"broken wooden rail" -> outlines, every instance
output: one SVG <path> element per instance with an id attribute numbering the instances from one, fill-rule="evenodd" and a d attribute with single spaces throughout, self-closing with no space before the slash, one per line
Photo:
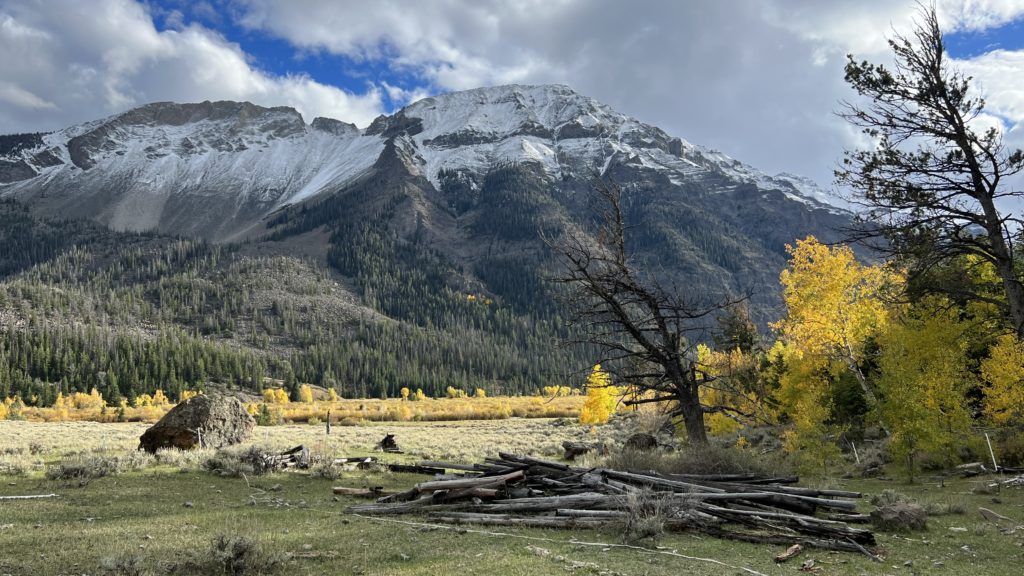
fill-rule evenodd
<path id="1" fill-rule="evenodd" d="M 446 472 L 395 494 L 385 495 L 375 502 L 350 506 L 347 512 L 368 515 L 423 514 L 440 523 L 570 528 L 587 528 L 623 524 L 638 507 L 659 508 L 666 530 L 699 532 L 742 541 L 805 546 L 863 553 L 876 542 L 872 531 L 848 524 L 863 522 L 864 516 L 856 513 L 858 492 L 800 487 L 796 476 L 766 477 L 750 474 L 660 474 L 656 472 L 573 467 L 564 463 L 499 452 L 498 457 L 471 464 L 437 461 L 419 462 L 420 467 Z"/>

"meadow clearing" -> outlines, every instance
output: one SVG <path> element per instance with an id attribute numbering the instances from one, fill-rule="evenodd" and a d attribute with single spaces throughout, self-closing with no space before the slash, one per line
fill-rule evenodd
<path id="1" fill-rule="evenodd" d="M 238 574 L 588 574 L 625 575 L 794 573 L 805 559 L 814 559 L 818 574 L 1018 574 L 1024 555 L 1024 529 L 987 523 L 977 510 L 982 506 L 1019 521 L 1024 518 L 1024 489 L 1007 489 L 997 493 L 984 488 L 991 478 L 926 477 L 912 486 L 893 479 L 805 479 L 805 485 L 821 484 L 873 494 L 894 488 L 941 512 L 929 519 L 928 531 L 903 534 L 878 533 L 884 563 L 878 564 L 861 555 L 810 550 L 793 563 L 776 565 L 772 559 L 779 547 L 724 541 L 703 535 L 667 533 L 656 539 L 624 548 L 621 531 L 436 527 L 417 517 L 371 518 L 348 515 L 343 509 L 358 500 L 332 494 L 331 486 L 400 488 L 422 480 L 423 476 L 364 471 L 288 471 L 262 476 L 220 476 L 203 469 L 213 450 L 159 452 L 155 457 L 134 450 L 146 423 L 124 423 L 0 421 L 0 496 L 57 493 L 56 499 L 0 500 L 0 574 L 140 574 L 199 573 L 194 561 L 224 552 L 211 551 L 211 542 L 222 536 L 221 547 L 253 542 L 263 556 Z M 393 461 L 440 459 L 472 462 L 501 450 L 557 459 L 564 439 L 621 443 L 622 426 L 581 426 L 565 420 L 512 418 L 503 420 L 440 422 L 367 422 L 335 427 L 328 438 L 322 425 L 296 424 L 257 428 L 248 444 L 282 449 L 302 443 L 321 456 L 369 455 L 383 434 L 393 432 L 406 454 L 385 456 Z M 116 462 L 107 475 L 91 479 L 46 477 L 57 466 L 91 459 Z M 865 497 L 863 511 L 871 509 Z"/>
<path id="2" fill-rule="evenodd" d="M 267 424 L 325 422 L 329 417 L 334 424 L 348 425 L 364 421 L 392 422 L 476 420 L 496 420 L 512 418 L 577 418 L 586 398 L 578 393 L 571 395 L 566 387 L 561 395 L 554 386 L 554 393 L 541 396 L 504 396 L 490 397 L 462 396 L 437 398 L 349 399 L 328 399 L 324 389 L 303 385 L 310 396 L 308 401 L 291 402 L 281 388 L 267 390 L 263 397 L 235 390 L 251 414 L 258 419 L 263 413 Z M 58 422 L 81 421 L 110 423 L 117 422 L 155 422 L 175 406 L 160 390 L 153 396 L 140 394 L 131 405 L 126 400 L 119 406 L 109 406 L 94 389 L 91 394 L 79 393 L 58 400 L 54 406 L 42 407 L 18 405 L 15 398 L 0 400 L 0 420 L 26 420 L 34 422 Z"/>

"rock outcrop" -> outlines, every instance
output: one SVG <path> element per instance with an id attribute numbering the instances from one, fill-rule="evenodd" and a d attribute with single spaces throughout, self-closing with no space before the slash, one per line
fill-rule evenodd
<path id="1" fill-rule="evenodd" d="M 197 446 L 218 448 L 237 444 L 248 438 L 255 424 L 253 418 L 249 415 L 240 401 L 233 397 L 200 395 L 181 402 L 142 435 L 139 448 L 154 454 L 160 448 L 190 449 Z"/>

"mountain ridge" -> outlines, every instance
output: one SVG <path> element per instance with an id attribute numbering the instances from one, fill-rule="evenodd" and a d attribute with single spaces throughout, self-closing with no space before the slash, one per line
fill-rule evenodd
<path id="1" fill-rule="evenodd" d="M 621 186 L 631 259 L 647 276 L 695 303 L 748 294 L 753 317 L 762 328 L 780 315 L 779 273 L 787 262 L 786 244 L 809 234 L 834 242 L 851 214 L 828 203 L 827 194 L 799 176 L 765 174 L 730 157 L 677 138 L 562 86 L 512 86 L 460 92 L 421 100 L 362 128 L 320 117 L 307 124 L 295 109 L 225 101 L 191 104 L 157 103 L 52 133 L 0 136 L 0 317 L 21 319 L 0 325 L 0 396 L 10 392 L 51 401 L 55 394 L 98 387 L 105 397 L 195 387 L 214 381 L 258 390 L 265 375 L 282 381 L 295 392 L 297 381 L 329 386 L 346 396 L 395 396 L 402 386 L 442 395 L 448 386 L 508 393 L 530 392 L 550 383 L 573 384 L 572 370 L 594 365 L 596 350 L 555 346 L 575 336 L 571 313 L 558 301 L 547 278 L 559 274 L 559 262 L 545 241 L 568 231 L 593 235 L 601 208 L 593 191 L 596 178 Z M 715 327 L 709 317 L 703 336 Z"/>
<path id="2" fill-rule="evenodd" d="M 377 222 L 404 242 L 423 242 L 460 271 L 450 279 L 458 286 L 487 284 L 473 271 L 495 260 L 552 264 L 537 234 L 543 228 L 556 235 L 565 226 L 590 227 L 590 190 L 596 178 L 616 181 L 630 197 L 631 217 L 642 230 L 637 236 L 637 255 L 666 270 L 666 279 L 690 284 L 694 274 L 709 294 L 763 291 L 754 308 L 763 320 L 770 319 L 779 302 L 774 284 L 785 260 L 785 244 L 808 233 L 832 240 L 851 214 L 811 181 L 788 173 L 771 176 L 726 155 L 673 136 L 562 85 L 511 85 L 473 89 L 425 98 L 359 127 L 321 116 L 308 123 L 296 109 L 227 101 L 184 104 L 157 102 L 55 132 L 0 139 L 0 196 L 26 203 L 36 215 L 92 219 L 115 230 L 155 232 L 222 242 L 280 240 L 321 227 L 332 240 L 316 253 L 329 254 L 340 240 L 338 221 Z M 333 214 L 333 221 L 316 216 L 318 210 Z"/>
<path id="3" fill-rule="evenodd" d="M 720 153 L 691 144 L 559 85 L 525 86 L 512 85 L 455 92 L 414 102 L 389 116 L 380 116 L 364 129 L 330 118 L 316 118 L 308 125 L 293 107 L 264 108 L 247 102 L 151 103 L 105 118 L 42 135 L 40 143 L 18 150 L 0 149 L 0 195 L 26 197 L 41 188 L 51 195 L 61 188 L 88 188 L 74 170 L 86 172 L 102 163 L 105 172 L 134 177 L 138 185 L 122 184 L 125 197 L 159 194 L 187 195 L 209 178 L 212 189 L 233 190 L 238 203 L 251 202 L 262 216 L 281 206 L 302 201 L 346 184 L 364 173 L 383 150 L 383 141 L 401 134 L 411 138 L 425 164 L 427 178 L 438 187 L 440 170 L 471 166 L 477 169 L 502 161 L 537 161 L 553 176 L 569 172 L 603 175 L 612 162 L 634 162 L 664 170 L 678 181 L 703 170 L 718 171 L 742 182 L 780 190 L 829 210 L 828 195 L 805 180 L 797 184 L 787 175 L 770 176 Z M 135 222 L 126 217 L 107 217 L 114 228 L 137 230 L 157 228 L 172 233 L 180 230 L 159 226 L 160 216 L 148 213 Z M 209 177 L 214 174 L 234 174 L 231 179 Z M 208 236 L 201 229 L 185 232 Z"/>

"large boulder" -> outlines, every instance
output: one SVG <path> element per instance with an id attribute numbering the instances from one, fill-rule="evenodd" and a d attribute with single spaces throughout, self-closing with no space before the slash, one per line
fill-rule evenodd
<path id="1" fill-rule="evenodd" d="M 152 453 L 161 448 L 189 449 L 195 446 L 217 448 L 236 444 L 245 440 L 251 433 L 255 423 L 241 402 L 234 397 L 201 395 L 181 402 L 167 413 L 163 418 L 147 430 L 140 438 L 140 448 Z"/>

